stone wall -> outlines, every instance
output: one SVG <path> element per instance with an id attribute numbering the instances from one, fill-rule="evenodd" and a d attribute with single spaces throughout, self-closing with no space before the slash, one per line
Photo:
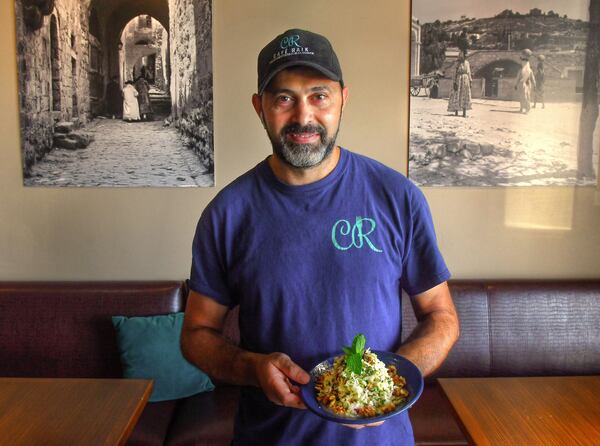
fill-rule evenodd
<path id="1" fill-rule="evenodd" d="M 210 0 L 169 0 L 171 41 L 171 81 L 172 117 L 175 124 L 184 137 L 188 146 L 192 148 L 210 171 L 214 166 L 212 88 L 212 9 Z"/>
<path id="2" fill-rule="evenodd" d="M 89 42 L 88 38 L 89 0 L 56 0 L 54 9 L 51 15 L 44 16 L 42 27 L 34 31 L 25 24 L 23 15 L 22 0 L 16 0 L 17 57 L 19 74 L 20 117 L 24 174 L 27 176 L 32 165 L 46 154 L 52 147 L 54 122 L 77 119 L 82 125 L 87 122 L 90 111 L 89 88 Z M 54 94 L 60 92 L 60 110 L 53 111 L 51 58 L 52 50 L 50 30 L 53 15 L 57 26 L 58 47 L 56 60 L 60 80 Z"/>
<path id="3" fill-rule="evenodd" d="M 580 102 L 582 99 L 582 94 L 576 92 L 576 81 L 572 79 L 551 79 L 546 80 L 544 86 L 545 91 L 544 96 L 546 102 Z M 519 101 L 518 92 L 514 89 L 515 79 L 513 78 L 499 79 L 498 84 L 498 97 L 493 99 L 512 101 Z M 485 79 L 477 78 L 473 80 L 471 91 L 473 99 L 484 98 Z M 440 79 L 439 86 L 438 97 L 447 99 L 453 87 L 453 81 L 450 79 Z M 424 94 L 423 89 L 419 95 Z"/>
<path id="4" fill-rule="evenodd" d="M 478 99 L 484 97 L 485 79 L 481 78 L 474 78 L 471 87 L 471 94 L 473 99 Z M 453 87 L 453 80 L 444 78 L 439 80 L 438 98 L 448 98 Z M 420 95 L 424 94 L 423 90 L 421 90 Z"/>
<path id="5" fill-rule="evenodd" d="M 583 98 L 583 94 L 577 91 L 577 81 L 574 79 L 553 79 L 551 78 L 544 81 L 544 97 L 546 102 L 582 102 Z"/>
<path id="6" fill-rule="evenodd" d="M 580 102 L 582 97 L 581 91 L 584 62 L 584 51 L 562 52 L 543 52 L 546 58 L 545 67 L 545 101 L 550 102 Z M 468 59 L 474 79 L 472 89 L 472 96 L 476 98 L 483 97 L 482 92 L 485 87 L 485 82 L 481 75 L 490 64 L 501 62 L 512 62 L 517 71 L 506 76 L 498 81 L 498 95 L 496 99 L 514 101 L 518 101 L 518 95 L 514 88 L 517 73 L 522 63 L 520 57 L 521 51 L 483 50 L 478 50 L 470 53 Z M 448 98 L 452 86 L 452 77 L 456 67 L 456 60 L 447 60 L 443 69 L 445 76 L 440 82 L 439 97 Z M 537 61 L 535 56 L 530 59 L 531 66 L 535 73 Z"/>
<path id="7" fill-rule="evenodd" d="M 555 79 L 551 78 L 546 80 L 544 86 L 544 97 L 546 102 L 577 102 L 581 101 L 581 94 L 576 93 L 576 84 L 575 80 L 565 79 Z M 513 101 L 519 101 L 519 93 L 514 89 L 515 79 L 500 79 L 498 85 L 498 99 Z"/>
<path id="8" fill-rule="evenodd" d="M 154 83 L 156 87 L 164 91 L 168 91 L 168 83 L 169 83 L 166 71 L 167 67 L 167 62 L 164 61 L 164 57 L 168 50 L 168 34 L 164 28 L 161 26 L 154 31 L 155 45 L 157 49 L 155 64 Z"/>
<path id="9" fill-rule="evenodd" d="M 24 22 L 22 9 L 18 1 L 16 7 L 17 59 L 19 74 L 18 82 L 20 105 L 20 116 L 22 151 L 22 160 L 25 170 L 52 147 L 52 103 L 50 57 L 50 46 L 49 17 L 44 18 L 44 26 L 36 31 L 29 31 Z"/>

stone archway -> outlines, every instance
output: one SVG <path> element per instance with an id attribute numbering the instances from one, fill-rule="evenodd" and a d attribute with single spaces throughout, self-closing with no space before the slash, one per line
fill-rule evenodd
<path id="1" fill-rule="evenodd" d="M 102 40 L 103 60 L 107 79 L 120 74 L 119 54 L 121 42 L 120 41 L 121 34 L 127 23 L 134 18 L 143 15 L 148 15 L 154 18 L 168 31 L 170 23 L 170 12 L 168 0 L 92 0 L 90 7 L 98 12 L 98 18 L 103 34 Z"/>
<path id="2" fill-rule="evenodd" d="M 90 14 L 90 28 L 91 42 L 97 38 L 98 46 L 90 45 L 90 87 L 94 78 L 97 85 L 97 90 L 103 94 L 110 80 L 116 75 L 120 80 L 121 84 L 128 79 L 123 77 L 122 54 L 124 42 L 121 41 L 121 35 L 128 22 L 139 16 L 151 16 L 157 21 L 168 31 L 170 22 L 169 5 L 174 0 L 91 0 L 89 8 Z M 97 54 L 97 60 L 95 64 L 99 69 L 94 69 L 93 53 Z M 95 26 L 98 30 L 94 39 L 91 31 Z M 99 105 L 104 105 L 104 100 Z M 93 95 L 89 98 L 93 101 Z M 94 91 L 91 87 L 90 92 Z"/>
<path id="3" fill-rule="evenodd" d="M 132 81 L 137 84 L 138 79 L 142 78 L 146 81 L 153 118 L 165 119 L 171 115 L 170 79 L 169 34 L 159 21 L 149 15 L 140 15 L 129 21 L 124 27 L 119 39 L 120 44 L 119 59 L 119 75 L 121 82 Z"/>
<path id="4" fill-rule="evenodd" d="M 482 96 L 506 100 L 514 100 L 515 97 L 514 84 L 518 71 L 522 64 L 520 57 L 521 51 L 511 50 L 474 50 L 467 55 L 473 77 L 475 82 L 480 82 L 477 86 L 477 91 L 482 91 Z M 447 58 L 443 67 L 443 71 L 445 79 L 452 79 L 456 66 L 456 58 Z"/>
<path id="5" fill-rule="evenodd" d="M 474 77 L 485 79 L 485 97 L 494 98 L 499 98 L 506 95 L 502 91 L 502 84 L 507 79 L 513 79 L 517 77 L 518 73 L 521 68 L 520 64 L 511 59 L 498 59 L 481 67 L 475 72 Z"/>
<path id="6" fill-rule="evenodd" d="M 133 80 L 143 74 L 147 81 L 158 86 L 159 88 L 168 90 L 170 70 L 169 63 L 169 36 L 167 31 L 161 23 L 148 14 L 135 17 L 126 24 L 119 38 L 120 45 L 119 72 L 122 81 Z"/>

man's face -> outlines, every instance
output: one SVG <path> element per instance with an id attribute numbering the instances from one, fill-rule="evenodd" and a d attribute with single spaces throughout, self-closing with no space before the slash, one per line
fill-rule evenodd
<path id="1" fill-rule="evenodd" d="M 297 67 L 278 73 L 261 96 L 255 95 L 253 103 L 257 112 L 262 119 L 272 144 L 274 153 L 284 162 L 292 167 L 305 169 L 319 165 L 333 150 L 340 123 L 343 106 L 347 95 L 347 88 L 342 89 L 339 83 L 325 77 L 317 71 L 309 68 Z"/>

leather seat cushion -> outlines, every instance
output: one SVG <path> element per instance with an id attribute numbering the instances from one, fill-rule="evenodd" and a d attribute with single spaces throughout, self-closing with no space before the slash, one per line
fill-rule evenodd
<path id="1" fill-rule="evenodd" d="M 163 445 L 174 413 L 177 405 L 177 401 L 166 401 L 151 403 L 147 403 L 127 443 L 127 446 L 161 446 Z"/>
<path id="2" fill-rule="evenodd" d="M 223 385 L 215 387 L 215 391 L 203 393 L 179 400 L 166 442 L 166 446 L 185 446 L 198 445 L 229 446 L 233 438 L 234 420 L 238 405 L 240 392 L 239 387 Z"/>

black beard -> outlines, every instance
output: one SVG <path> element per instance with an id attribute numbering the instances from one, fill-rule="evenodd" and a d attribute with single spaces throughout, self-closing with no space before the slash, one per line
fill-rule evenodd
<path id="1" fill-rule="evenodd" d="M 317 166 L 327 159 L 335 147 L 335 143 L 339 127 L 332 138 L 328 138 L 325 127 L 317 125 L 312 125 L 302 126 L 298 124 L 290 124 L 282 129 L 277 138 L 270 137 L 272 144 L 274 153 L 285 163 L 294 168 L 305 169 Z M 311 144 L 298 144 L 288 141 L 287 136 L 292 133 L 318 133 L 320 138 L 319 142 Z"/>

